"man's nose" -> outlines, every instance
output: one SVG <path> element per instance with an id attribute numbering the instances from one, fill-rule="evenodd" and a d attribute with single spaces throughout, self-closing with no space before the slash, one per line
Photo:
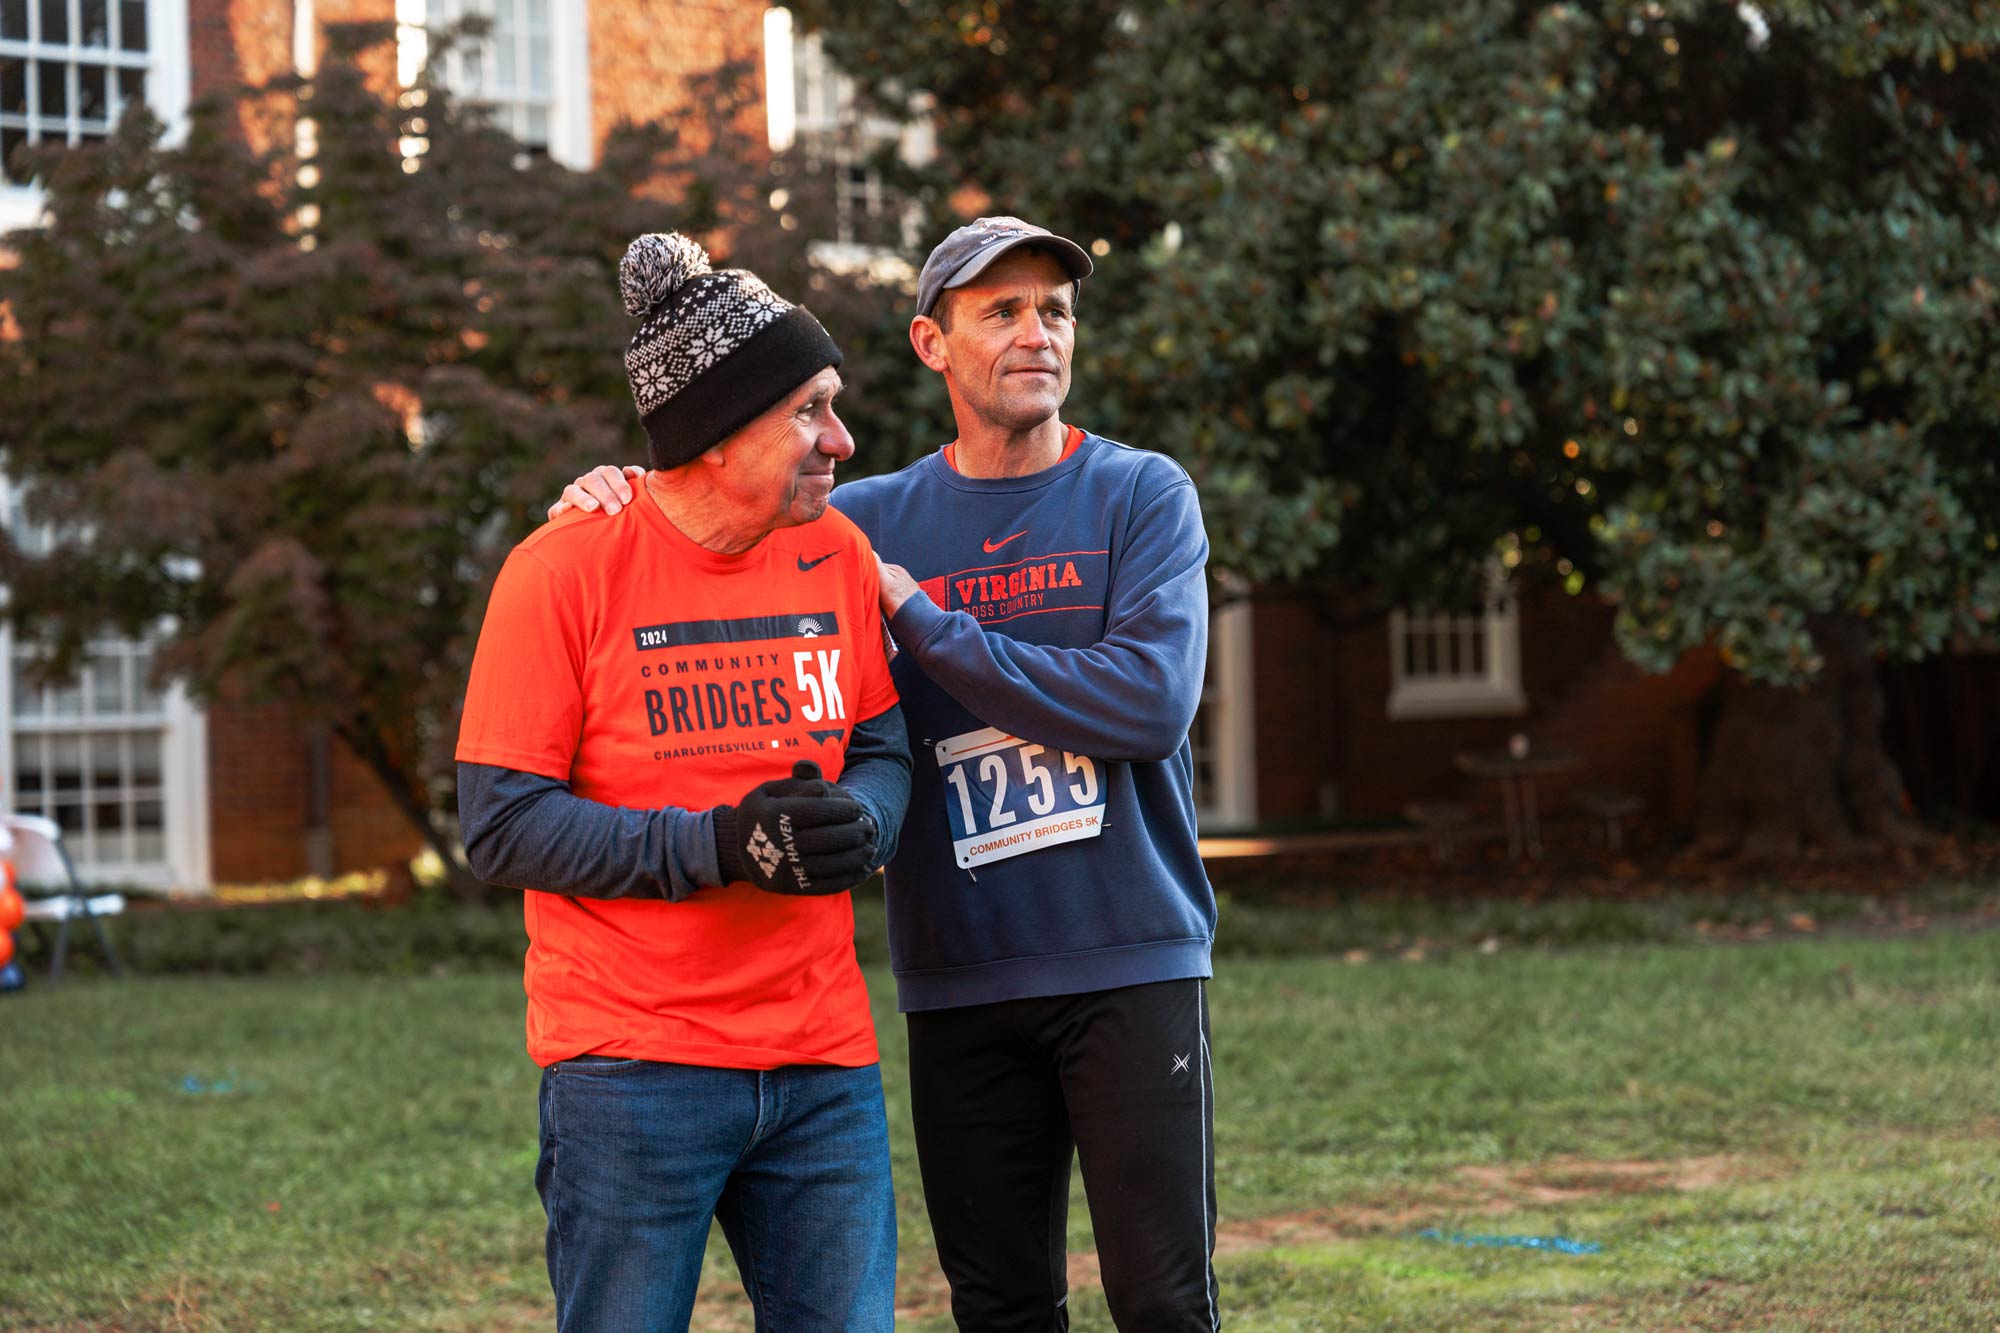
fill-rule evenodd
<path id="1" fill-rule="evenodd" d="M 844 424 L 829 406 L 825 427 L 816 443 L 818 451 L 839 460 L 844 460 L 852 456 L 855 451 L 854 440 Z"/>
<path id="2" fill-rule="evenodd" d="M 1049 329 L 1043 319 L 1038 313 L 1028 312 L 1024 318 L 1018 322 L 1017 341 L 1021 346 L 1031 349 L 1039 349 L 1048 345 L 1051 340 Z"/>

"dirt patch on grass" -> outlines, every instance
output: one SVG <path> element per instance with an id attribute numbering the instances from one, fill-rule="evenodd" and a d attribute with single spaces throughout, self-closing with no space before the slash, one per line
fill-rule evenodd
<path id="1" fill-rule="evenodd" d="M 1526 1205 L 1555 1205 L 1573 1203 L 1600 1195 L 1712 1189 L 1737 1180 L 1765 1177 L 1773 1173 L 1766 1168 L 1753 1168 L 1739 1158 L 1719 1155 L 1666 1161 L 1557 1159 L 1524 1167 L 1503 1165 L 1463 1167 L 1455 1174 L 1484 1196 L 1475 1212 L 1507 1211 Z"/>
<path id="2" fill-rule="evenodd" d="M 1576 1204 L 1599 1196 L 1708 1190 L 1744 1180 L 1769 1178 L 1780 1173 L 1773 1165 L 1723 1155 L 1669 1160 L 1598 1160 L 1562 1157 L 1528 1165 L 1485 1165 L 1461 1167 L 1442 1183 L 1381 1200 L 1253 1219 L 1226 1220 L 1218 1227 L 1217 1254 L 1226 1255 L 1290 1245 L 1309 1244 L 1410 1232 L 1452 1216 L 1504 1214 L 1525 1209 Z"/>

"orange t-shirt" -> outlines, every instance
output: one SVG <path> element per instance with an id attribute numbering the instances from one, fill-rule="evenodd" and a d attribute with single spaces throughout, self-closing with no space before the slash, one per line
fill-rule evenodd
<path id="1" fill-rule="evenodd" d="M 777 530 L 748 552 L 728 557 L 695 545 L 643 494 L 616 516 L 568 514 L 533 533 L 510 554 L 492 593 L 470 675 L 456 758 L 566 780 L 576 796 L 618 807 L 704 809 L 728 803 L 807 758 L 837 781 L 852 728 L 895 705 L 879 617 L 877 568 L 866 538 L 836 510 L 809 524 Z M 791 1064 L 866 1065 L 878 1058 L 868 999 L 855 956 L 850 895 L 786 896 L 738 883 L 704 888 L 683 902 L 587 899 L 527 891 L 527 1050 L 543 1066 L 584 1053 L 719 1067 L 765 1069 Z"/>

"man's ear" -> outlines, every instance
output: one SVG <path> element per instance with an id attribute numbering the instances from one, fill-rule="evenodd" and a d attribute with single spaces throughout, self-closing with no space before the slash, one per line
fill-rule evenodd
<path id="1" fill-rule="evenodd" d="M 912 347 L 920 361 L 928 368 L 941 374 L 946 370 L 948 362 L 943 349 L 945 334 L 936 321 L 930 317 L 921 315 L 913 318 L 909 332 Z"/>

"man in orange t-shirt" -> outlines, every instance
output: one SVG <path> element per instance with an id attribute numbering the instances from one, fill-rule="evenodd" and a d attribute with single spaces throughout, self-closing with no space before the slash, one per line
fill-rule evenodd
<path id="1" fill-rule="evenodd" d="M 699 245 L 679 235 L 638 239 L 620 267 L 627 310 L 643 319 L 625 358 L 652 455 L 645 501 L 612 518 L 573 516 L 546 525 L 513 550 L 494 587 L 469 682 L 457 753 L 466 852 L 482 878 L 526 889 L 528 1051 L 543 1068 L 537 1184 L 548 1216 L 547 1253 L 560 1330 L 687 1327 L 711 1218 L 721 1221 L 762 1327 L 889 1330 L 893 1322 L 895 1228 L 878 1057 L 847 893 L 893 852 L 908 790 L 909 750 L 885 656 L 876 561 L 857 528 L 827 506 L 835 464 L 854 448 L 833 407 L 841 353 L 814 319 L 744 271 L 712 271 Z"/>

